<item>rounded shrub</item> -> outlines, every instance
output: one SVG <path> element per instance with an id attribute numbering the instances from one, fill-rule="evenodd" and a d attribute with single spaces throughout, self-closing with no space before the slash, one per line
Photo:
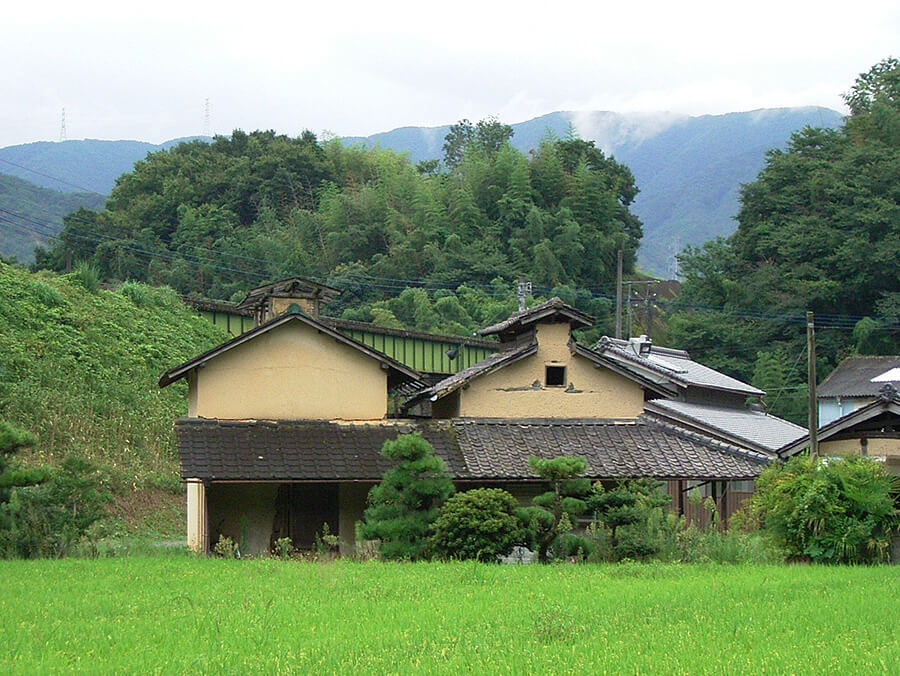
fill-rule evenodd
<path id="1" fill-rule="evenodd" d="M 516 499 L 505 490 L 494 488 L 482 488 L 459 493 L 447 500 L 441 508 L 434 526 L 435 531 L 432 537 L 433 548 L 436 554 L 445 558 L 474 559 L 486 562 L 496 561 L 499 556 L 508 555 L 523 537 L 520 519 L 516 515 L 519 505 Z"/>

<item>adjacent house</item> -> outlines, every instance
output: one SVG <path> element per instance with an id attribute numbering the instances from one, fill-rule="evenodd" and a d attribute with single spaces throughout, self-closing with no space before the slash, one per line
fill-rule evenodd
<path id="1" fill-rule="evenodd" d="M 885 382 L 881 387 L 877 395 L 866 404 L 820 427 L 817 432 L 818 452 L 821 457 L 867 456 L 885 462 L 887 471 L 900 476 L 900 393 L 891 382 Z M 808 434 L 793 442 L 785 445 L 778 452 L 779 457 L 786 458 L 809 449 L 809 438 Z"/>
<path id="2" fill-rule="evenodd" d="M 733 482 L 752 480 L 773 456 L 762 441 L 736 430 L 730 435 L 711 432 L 715 425 L 686 424 L 675 416 L 648 410 L 648 403 L 685 396 L 685 403 L 712 397 L 718 405 L 738 406 L 751 387 L 695 364 L 670 369 L 678 358 L 656 350 L 663 367 L 652 359 L 654 348 L 613 343 L 592 349 L 577 343 L 572 331 L 592 324 L 592 318 L 555 298 L 518 313 L 481 331 L 482 339 L 496 340 L 496 352 L 432 384 L 415 370 L 332 327 L 317 311 L 333 290 L 303 279 L 299 283 L 275 284 L 247 297 L 258 325 L 226 343 L 167 371 L 160 379 L 161 387 L 183 379 L 188 383 L 188 416 L 175 422 L 182 475 L 188 487 L 188 538 L 191 548 L 205 552 L 220 535 L 230 536 L 251 551 L 267 550 L 278 537 L 290 537 L 298 547 L 309 547 L 324 524 L 339 535 L 342 551 L 351 550 L 368 491 L 391 464 L 379 455 L 383 441 L 414 430 L 422 434 L 442 457 L 458 487 L 503 486 L 524 501 L 543 489 L 528 465 L 528 456 L 578 455 L 586 459 L 590 478 L 607 481 L 633 477 L 652 477 L 666 481 L 679 509 L 688 486 L 705 485 L 722 501 Z M 392 393 L 412 393 L 400 411 L 392 408 Z"/>
<path id="3" fill-rule="evenodd" d="M 900 356 L 857 356 L 844 359 L 817 388 L 819 425 L 824 426 L 857 410 L 867 406 L 876 400 L 885 384 L 890 384 L 896 389 L 900 389 Z"/>

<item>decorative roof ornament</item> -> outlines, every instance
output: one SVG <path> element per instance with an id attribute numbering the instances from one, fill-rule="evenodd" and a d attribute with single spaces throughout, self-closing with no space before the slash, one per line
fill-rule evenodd
<path id="1" fill-rule="evenodd" d="M 879 399 L 886 401 L 891 401 L 898 397 L 898 391 L 895 386 L 891 383 L 887 381 L 879 390 L 878 395 Z"/>

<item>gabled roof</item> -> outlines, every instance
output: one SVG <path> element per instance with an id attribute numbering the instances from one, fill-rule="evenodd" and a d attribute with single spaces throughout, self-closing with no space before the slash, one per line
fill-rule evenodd
<path id="1" fill-rule="evenodd" d="M 530 343 L 516 349 L 493 353 L 480 361 L 460 371 L 441 380 L 434 385 L 418 392 L 408 401 L 407 406 L 426 398 L 435 401 L 462 387 L 472 380 L 507 366 L 523 358 L 536 354 L 537 350 L 537 343 Z"/>
<path id="2" fill-rule="evenodd" d="M 663 376 L 665 380 L 684 388 L 696 387 L 753 396 L 763 396 L 765 392 L 691 359 L 685 351 L 654 346 L 648 356 L 638 356 L 627 341 L 603 336 L 592 350 L 618 362 L 623 366 L 632 370 L 637 369 L 649 377 L 648 372 Z"/>
<path id="3" fill-rule="evenodd" d="M 871 433 L 873 429 L 877 430 L 883 426 L 893 428 L 900 436 L 900 396 L 894 388 L 886 389 L 872 402 L 863 407 L 858 409 L 819 428 L 817 432 L 817 439 L 820 443 L 840 434 L 859 431 L 862 437 L 867 432 Z M 809 447 L 809 435 L 807 434 L 799 439 L 778 449 L 779 457 L 788 457 L 796 454 Z"/>
<path id="4" fill-rule="evenodd" d="M 646 402 L 645 409 L 651 416 L 670 421 L 695 429 L 709 436 L 723 440 L 736 445 L 767 453 L 774 453 L 783 446 L 804 437 L 808 432 L 805 428 L 762 411 L 745 408 L 730 407 L 662 399 Z"/>
<path id="5" fill-rule="evenodd" d="M 165 387 L 178 380 L 187 376 L 189 372 L 222 354 L 259 336 L 285 324 L 296 321 L 306 324 L 344 344 L 355 349 L 380 362 L 394 374 L 404 380 L 420 380 L 420 374 L 399 362 L 349 337 L 313 318 L 300 312 L 289 311 L 185 362 L 168 370 L 162 374 L 158 382 L 160 387 Z"/>
<path id="6" fill-rule="evenodd" d="M 483 336 L 498 334 L 510 334 L 515 335 L 523 332 L 532 325 L 540 321 L 550 318 L 554 320 L 564 319 L 568 321 L 573 328 L 584 328 L 592 326 L 594 322 L 593 317 L 570 306 L 556 296 L 548 300 L 513 314 L 503 321 L 479 330 L 478 333 Z"/>
<path id="7" fill-rule="evenodd" d="M 341 291 L 317 282 L 303 278 L 294 276 L 268 283 L 250 290 L 245 298 L 234 307 L 238 310 L 252 308 L 266 297 L 284 295 L 288 296 L 295 295 L 305 297 L 315 297 L 330 300 L 340 295 Z"/>
<path id="8" fill-rule="evenodd" d="M 844 359 L 816 389 L 817 398 L 844 397 L 861 397 L 876 396 L 885 383 L 893 381 L 896 387 L 900 388 L 900 372 L 894 379 L 892 371 L 900 366 L 900 356 L 858 356 Z"/>
<path id="9" fill-rule="evenodd" d="M 175 423 L 183 477 L 220 481 L 377 481 L 393 463 L 379 454 L 384 441 L 416 430 L 434 446 L 436 454 L 446 462 L 451 476 L 458 481 L 539 481 L 527 462 L 531 455 L 548 458 L 564 455 L 582 456 L 589 466 L 585 476 L 594 479 L 653 477 L 661 479 L 747 479 L 757 476 L 768 460 L 766 456 L 752 453 L 667 424 L 643 418 L 634 421 L 598 420 L 503 420 L 474 418 L 423 422 L 399 421 L 365 424 L 306 421 L 228 421 L 181 419 Z"/>
<path id="10" fill-rule="evenodd" d="M 629 379 L 637 382 L 642 386 L 663 396 L 673 396 L 677 394 L 677 388 L 671 385 L 668 378 L 651 371 L 642 371 L 622 365 L 620 361 L 611 357 L 606 353 L 593 350 L 578 343 L 574 343 L 574 353 L 584 357 L 598 365 L 603 366 Z"/>

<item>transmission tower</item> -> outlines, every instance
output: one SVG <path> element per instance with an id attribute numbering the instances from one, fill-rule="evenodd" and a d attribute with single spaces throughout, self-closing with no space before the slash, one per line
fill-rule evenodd
<path id="1" fill-rule="evenodd" d="M 67 140 L 66 121 L 66 116 L 65 109 L 63 106 L 61 116 L 61 123 L 59 140 L 62 142 Z"/>
<path id="2" fill-rule="evenodd" d="M 673 253 L 669 268 L 669 273 L 670 279 L 678 279 L 680 271 L 677 255 L 680 251 L 680 238 L 676 235 L 673 242 Z"/>
<path id="3" fill-rule="evenodd" d="M 211 136 L 210 111 L 210 99 L 206 97 L 204 108 L 204 119 L 203 130 L 204 136 Z"/>

